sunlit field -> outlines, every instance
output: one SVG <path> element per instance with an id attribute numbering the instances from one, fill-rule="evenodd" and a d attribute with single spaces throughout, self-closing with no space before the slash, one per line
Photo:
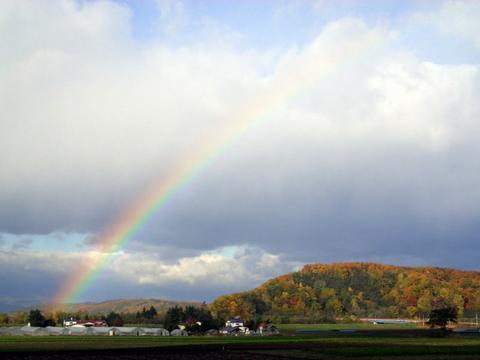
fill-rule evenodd
<path id="1" fill-rule="evenodd" d="M 180 360 L 333 359 L 414 360 L 480 359 L 480 185 L 480 0 L 0 0 L 0 360 Z"/>
<path id="2" fill-rule="evenodd" d="M 392 329 L 414 329 L 418 327 L 418 325 L 414 323 L 396 324 L 373 324 L 365 322 L 359 323 L 333 323 L 311 324 L 281 324 L 277 326 L 281 333 L 286 335 L 289 334 L 295 334 L 299 330 L 315 331 L 316 330 L 322 331 L 323 330 L 356 330 L 367 329 L 371 330 Z"/>
<path id="3" fill-rule="evenodd" d="M 134 337 L 66 336 L 57 337 L 53 336 L 44 337 L 10 336 L 0 337 L 0 349 L 3 358 L 33 356 L 43 358 L 54 355 L 67 357 L 81 354 L 86 358 L 93 356 L 90 351 L 94 351 L 96 358 L 101 354 L 114 354 L 118 358 L 130 358 L 128 354 L 141 354 L 142 358 L 153 358 L 154 354 L 173 354 L 180 358 L 188 358 L 197 352 L 211 358 L 274 358 L 278 356 L 302 359 L 322 359 L 331 357 L 342 358 L 373 356 L 377 359 L 386 359 L 391 357 L 431 359 L 474 359 L 480 357 L 480 336 L 467 336 L 451 335 L 444 337 L 416 337 L 411 325 L 329 324 L 308 325 L 300 324 L 280 325 L 281 336 L 261 337 L 230 337 L 208 336 L 172 337 L 150 337 L 146 336 Z M 308 335 L 296 333 L 297 329 L 324 330 L 354 329 L 359 329 L 358 334 L 328 332 L 321 334 Z M 405 329 L 400 335 L 382 334 L 387 329 Z M 360 330 L 372 330 L 365 334 Z M 374 327 L 379 331 L 373 332 Z"/>

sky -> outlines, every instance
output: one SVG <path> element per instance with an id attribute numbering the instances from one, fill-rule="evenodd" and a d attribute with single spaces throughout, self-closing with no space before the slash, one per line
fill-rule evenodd
<path id="1" fill-rule="evenodd" d="M 147 297 L 211 302 L 218 295 L 250 289 L 275 276 L 294 271 L 306 263 L 364 261 L 411 266 L 443 266 L 478 271 L 480 221 L 480 141 L 480 1 L 402 1 L 306 0 L 292 1 L 150 0 L 142 1 L 0 1 L 0 257 L 0 311 L 50 302 L 71 276 L 102 255 L 101 237 L 150 186 L 173 174 L 174 169 L 218 139 L 226 129 L 247 124 L 218 148 L 212 161 L 200 160 L 200 168 L 114 255 L 76 301 Z"/>

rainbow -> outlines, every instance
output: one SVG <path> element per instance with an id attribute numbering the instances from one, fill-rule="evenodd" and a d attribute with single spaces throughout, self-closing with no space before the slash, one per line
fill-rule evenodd
<path id="1" fill-rule="evenodd" d="M 236 141 L 246 132 L 251 130 L 267 119 L 269 114 L 280 104 L 315 85 L 322 78 L 331 74 L 342 65 L 348 64 L 359 57 L 367 51 L 375 48 L 382 42 L 380 37 L 370 33 L 364 42 L 349 42 L 343 51 L 332 54 L 325 54 L 325 60 L 315 62 L 316 70 L 315 76 L 304 72 L 301 62 L 291 73 L 273 79 L 250 104 L 239 111 L 229 121 L 229 125 L 214 138 L 200 145 L 195 153 L 181 161 L 168 173 L 171 174 L 156 181 L 134 201 L 130 207 L 104 232 L 100 239 L 94 260 L 82 265 L 79 271 L 66 281 L 54 298 L 53 303 L 58 305 L 77 302 L 80 297 L 126 245 L 130 241 L 135 237 L 150 218 L 167 204 L 175 194 L 190 183 L 206 168 L 223 153 L 228 146 Z"/>

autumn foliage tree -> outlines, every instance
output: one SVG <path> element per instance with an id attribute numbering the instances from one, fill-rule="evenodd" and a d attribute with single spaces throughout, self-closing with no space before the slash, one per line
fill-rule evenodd
<path id="1" fill-rule="evenodd" d="M 299 271 L 272 279 L 251 291 L 217 297 L 210 307 L 214 315 L 224 319 L 239 315 L 245 320 L 262 318 L 273 318 L 282 321 L 299 321 L 314 322 L 323 320 L 332 321 L 340 317 L 415 317 L 422 318 L 427 317 L 433 309 L 449 307 L 455 308 L 459 316 L 474 316 L 480 309 L 480 273 L 429 267 L 402 267 L 369 263 L 343 263 L 330 265 L 318 264 L 306 265 Z"/>

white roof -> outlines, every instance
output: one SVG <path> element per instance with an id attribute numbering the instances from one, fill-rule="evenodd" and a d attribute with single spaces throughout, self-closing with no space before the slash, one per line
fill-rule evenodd
<path id="1" fill-rule="evenodd" d="M 20 329 L 21 333 L 26 334 L 40 334 L 45 333 L 43 334 L 48 334 L 48 330 L 46 330 L 46 328 L 41 327 L 37 327 L 25 326 Z"/>
<path id="2" fill-rule="evenodd" d="M 143 332 L 143 329 L 138 327 L 116 327 L 116 329 L 120 331 L 122 333 L 128 333 Z"/>
<path id="3" fill-rule="evenodd" d="M 118 327 L 117 329 L 123 332 L 130 332 L 135 331 L 139 328 L 133 327 Z"/>
<path id="4" fill-rule="evenodd" d="M 167 330 L 164 328 L 142 328 L 145 333 L 150 334 L 160 334 L 165 335 L 169 334 L 168 330 Z"/>
<path id="5" fill-rule="evenodd" d="M 116 328 L 112 327 L 91 327 L 95 333 L 108 333 L 112 330 L 116 330 Z"/>
<path id="6" fill-rule="evenodd" d="M 40 327 L 27 326 L 23 326 L 20 330 L 24 332 L 34 332 L 41 331 L 42 328 Z"/>
<path id="7" fill-rule="evenodd" d="M 3 327 L 1 333 L 6 334 L 14 335 L 15 334 L 20 334 L 21 332 L 21 327 L 15 326 L 13 327 Z"/>
<path id="8" fill-rule="evenodd" d="M 93 331 L 91 327 L 86 327 L 80 326 L 82 327 L 69 327 L 68 329 L 70 333 L 82 334 L 85 333 L 92 333 Z"/>
<path id="9" fill-rule="evenodd" d="M 170 335 L 175 336 L 188 336 L 188 333 L 184 330 L 179 329 L 175 329 L 170 332 Z"/>
<path id="10" fill-rule="evenodd" d="M 62 327 L 55 327 L 49 326 L 45 328 L 47 329 L 46 330 L 51 333 L 55 333 L 64 334 L 68 333 L 68 330 L 66 328 Z"/>

